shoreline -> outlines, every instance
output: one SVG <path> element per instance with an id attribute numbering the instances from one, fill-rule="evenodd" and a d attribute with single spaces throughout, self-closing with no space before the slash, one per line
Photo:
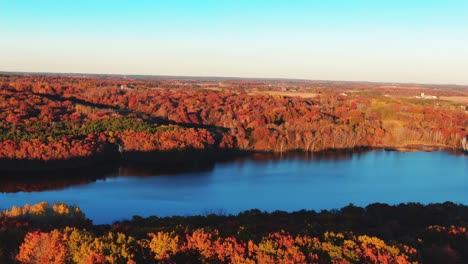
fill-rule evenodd
<path id="1" fill-rule="evenodd" d="M 0 253 L 0 263 L 16 263 L 12 257 L 28 253 L 40 255 L 42 250 L 62 246 L 67 254 L 82 254 L 89 251 L 77 251 L 75 244 L 82 245 L 77 249 L 91 250 L 90 241 L 98 241 L 109 248 L 118 248 L 124 246 L 129 251 L 113 253 L 105 251 L 103 256 L 118 257 L 119 263 L 127 263 L 129 256 L 136 263 L 160 263 L 155 257 L 161 247 L 144 247 L 150 243 L 154 245 L 166 245 L 171 243 L 175 250 L 167 250 L 163 260 L 168 263 L 235 263 L 223 256 L 231 256 L 235 245 L 237 260 L 243 263 L 264 263 L 265 248 L 276 254 L 275 259 L 269 258 L 271 263 L 280 263 L 290 261 L 290 255 L 283 256 L 292 249 L 295 256 L 303 256 L 297 263 L 331 263 L 333 258 L 349 263 L 398 263 L 422 263 L 466 263 L 468 256 L 466 252 L 468 205 L 448 202 L 423 204 L 410 202 L 391 205 L 384 203 L 373 203 L 366 206 L 356 206 L 352 204 L 333 210 L 302 210 L 290 212 L 281 211 L 267 212 L 256 209 L 243 211 L 238 214 L 160 217 L 156 216 L 143 217 L 137 216 L 110 224 L 95 224 L 81 212 L 80 207 L 61 204 L 39 203 L 3 211 L 0 215 L 6 228 L 0 231 Z M 73 234 L 74 244 L 67 244 Z M 355 257 L 362 252 L 369 252 L 362 257 Z M 117 243 L 111 237 L 118 237 Z M 40 209 L 39 213 L 31 209 Z M 54 237 L 53 243 L 49 242 Z"/>
<path id="2" fill-rule="evenodd" d="M 201 168 L 222 161 L 230 160 L 245 157 L 253 157 L 259 155 L 266 155 L 274 158 L 286 155 L 300 154 L 307 155 L 348 154 L 358 153 L 381 150 L 385 151 L 408 152 L 432 152 L 441 151 L 455 154 L 467 155 L 466 151 L 451 148 L 447 146 L 437 145 L 426 145 L 419 144 L 415 145 L 393 146 L 358 147 L 349 149 L 328 149 L 312 152 L 297 150 L 282 152 L 249 151 L 239 150 L 221 150 L 217 149 L 205 150 L 172 151 L 162 152 L 157 151 L 151 152 L 140 152 L 108 153 L 85 158 L 79 158 L 64 160 L 53 160 L 49 161 L 35 160 L 20 160 L 0 159 L 0 172 L 13 175 L 24 173 L 38 174 L 49 173 L 58 173 L 63 172 L 75 174 L 99 167 L 117 168 L 126 165 L 135 166 L 139 165 L 148 166 L 155 169 L 166 169 L 171 166 L 196 166 Z"/>

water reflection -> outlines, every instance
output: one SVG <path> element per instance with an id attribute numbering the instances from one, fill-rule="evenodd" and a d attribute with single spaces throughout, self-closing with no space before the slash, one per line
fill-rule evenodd
<path id="1" fill-rule="evenodd" d="M 263 153 L 253 154 L 249 156 L 242 158 L 236 159 L 239 161 L 246 161 L 253 160 L 257 162 L 263 162 L 261 161 L 269 162 L 273 160 L 287 160 L 318 161 L 334 161 L 347 160 L 358 157 L 358 158 L 368 152 L 373 151 L 379 152 L 384 150 L 359 149 L 361 150 L 333 150 L 314 153 L 306 152 L 307 153 L 301 152 L 275 153 Z"/>
<path id="2" fill-rule="evenodd" d="M 188 156 L 185 161 L 180 160 L 172 163 L 128 162 L 121 165 L 111 164 L 96 166 L 91 169 L 86 169 L 66 171 L 52 171 L 32 173 L 32 172 L 23 173 L 19 172 L 2 172 L 2 176 L 0 179 L 0 193 L 33 192 L 38 192 L 52 190 L 59 190 L 74 186 L 84 185 L 104 179 L 116 177 L 152 177 L 160 175 L 172 175 L 177 176 L 185 173 L 198 174 L 205 172 L 212 172 L 217 164 L 231 164 L 231 166 L 242 166 L 244 163 L 254 161 L 258 163 L 262 163 L 279 162 L 288 160 L 307 161 L 337 161 L 355 158 L 358 158 L 369 150 L 354 151 L 332 151 L 317 153 L 306 153 L 300 152 L 284 153 L 280 154 L 276 153 L 259 153 L 235 157 L 214 159 L 201 160 Z"/>
<path id="3" fill-rule="evenodd" d="M 108 165 L 96 166 L 92 168 L 84 169 L 76 169 L 65 171 L 57 171 L 27 172 L 19 173 L 21 172 L 2 172 L 2 177 L 0 177 L 0 193 L 34 192 L 38 192 L 52 190 L 58 190 L 73 186 L 85 185 L 113 175 L 118 175 L 118 166 Z"/>
<path id="4" fill-rule="evenodd" d="M 188 173 L 195 174 L 201 174 L 205 172 L 212 172 L 217 165 L 226 164 L 233 166 L 241 167 L 245 164 L 253 161 L 259 164 L 264 164 L 289 161 L 312 162 L 336 162 L 355 159 L 359 159 L 365 156 L 367 152 L 380 153 L 383 155 L 392 155 L 393 150 L 370 150 L 365 149 L 356 151 L 329 151 L 317 153 L 305 153 L 301 152 L 281 153 L 259 153 L 234 157 L 222 157 L 218 159 L 206 160 L 194 159 L 188 156 L 185 161 L 180 160 L 176 162 L 168 163 L 152 163 L 146 162 L 142 163 L 132 162 L 128 162 L 121 165 L 111 164 L 96 166 L 91 169 L 87 169 L 67 171 L 54 171 L 34 173 L 21 173 L 1 172 L 2 176 L 0 179 L 0 193 L 31 192 L 36 192 L 52 190 L 60 190 L 69 187 L 89 184 L 104 179 L 118 177 L 154 177 L 160 175 L 171 175 L 176 176 Z M 467 156 L 466 153 L 455 151 L 447 151 L 448 154 L 458 156 Z"/>

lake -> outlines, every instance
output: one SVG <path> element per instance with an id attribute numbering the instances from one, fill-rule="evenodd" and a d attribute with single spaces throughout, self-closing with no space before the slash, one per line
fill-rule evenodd
<path id="1" fill-rule="evenodd" d="M 325 209 L 337 209 L 352 203 L 359 206 L 365 206 L 375 202 L 393 204 L 410 202 L 429 203 L 451 201 L 457 203 L 468 204 L 468 155 L 455 155 L 445 152 L 403 152 L 375 150 L 370 152 L 357 153 L 306 155 L 292 154 L 279 157 L 260 155 L 216 163 L 192 170 L 179 168 L 178 172 L 165 172 L 149 171 L 142 168 L 124 167 L 97 175 L 90 173 L 81 179 L 63 180 L 64 175 L 58 179 L 26 182 L 3 182 L 0 197 L 0 209 L 9 208 L 14 205 L 21 205 L 43 201 L 54 202 L 64 202 L 71 205 L 78 205 L 95 224 L 110 223 L 117 220 L 129 219 L 134 215 L 146 216 L 201 215 L 212 213 L 229 214 L 255 208 L 268 211 L 280 210 L 293 211 L 304 209 L 320 210 Z"/>

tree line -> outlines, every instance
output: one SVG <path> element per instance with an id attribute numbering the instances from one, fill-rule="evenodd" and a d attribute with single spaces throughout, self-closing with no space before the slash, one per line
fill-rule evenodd
<path id="1" fill-rule="evenodd" d="M 78 207 L 59 203 L 51 205 L 44 202 L 36 204 L 10 208 L 0 213 L 0 262 L 5 263 L 32 263 L 36 264 L 65 263 L 258 263 L 463 263 L 468 260 L 466 248 L 468 233 L 467 229 L 468 207 L 451 203 L 423 205 L 413 203 L 391 206 L 384 204 L 373 204 L 364 208 L 351 205 L 338 210 L 316 212 L 304 210 L 290 213 L 278 211 L 270 213 L 253 210 L 243 212 L 237 215 L 215 215 L 180 217 L 154 217 L 143 218 L 136 216 L 132 219 L 110 225 L 93 225 Z"/>

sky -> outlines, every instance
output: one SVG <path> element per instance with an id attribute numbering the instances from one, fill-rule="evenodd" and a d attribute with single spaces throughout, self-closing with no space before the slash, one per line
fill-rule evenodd
<path id="1" fill-rule="evenodd" d="M 98 73 L 197 76 L 210 76 L 365 81 L 434 83 L 443 84 L 468 84 L 468 0 L 307 0 L 230 0 L 152 0 L 0 0 L 0 71 Z"/>

